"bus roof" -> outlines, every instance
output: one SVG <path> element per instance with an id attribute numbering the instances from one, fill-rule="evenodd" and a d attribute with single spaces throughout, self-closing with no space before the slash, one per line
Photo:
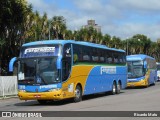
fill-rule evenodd
<path id="1" fill-rule="evenodd" d="M 69 40 L 43 40 L 41 41 L 36 41 L 23 44 L 22 47 L 35 46 L 36 45 L 51 44 L 59 44 L 63 45 L 68 43 L 72 43 L 81 45 L 93 47 L 105 49 L 116 51 L 122 52 L 126 52 L 124 50 L 120 49 L 110 48 L 104 45 L 97 44 L 88 42 L 81 41 Z"/>
<path id="2" fill-rule="evenodd" d="M 152 57 L 144 54 L 136 54 L 134 55 L 130 55 L 126 56 L 127 61 L 132 61 L 143 60 L 147 58 L 154 60 L 156 59 Z"/>

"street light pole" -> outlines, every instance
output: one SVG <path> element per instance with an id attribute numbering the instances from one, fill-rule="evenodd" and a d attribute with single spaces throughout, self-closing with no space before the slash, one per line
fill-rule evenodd
<path id="1" fill-rule="evenodd" d="M 128 54 L 128 37 L 127 39 L 127 56 Z"/>

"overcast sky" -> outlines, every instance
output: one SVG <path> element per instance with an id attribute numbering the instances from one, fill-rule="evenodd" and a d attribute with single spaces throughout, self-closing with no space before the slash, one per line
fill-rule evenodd
<path id="1" fill-rule="evenodd" d="M 50 19 L 54 16 L 64 16 L 66 20 L 67 26 L 68 29 L 73 30 L 77 30 L 81 28 L 81 26 L 86 25 L 88 20 L 92 19 L 95 20 L 97 25 L 101 26 L 101 30 L 103 34 L 109 34 L 112 36 L 116 36 L 122 38 L 120 39 L 125 39 L 131 37 L 136 34 L 143 34 L 145 35 L 153 41 L 156 41 L 159 37 L 160 39 L 160 0 L 27 0 L 33 7 L 33 11 L 37 11 L 42 15 L 43 15 L 45 11 Z"/>

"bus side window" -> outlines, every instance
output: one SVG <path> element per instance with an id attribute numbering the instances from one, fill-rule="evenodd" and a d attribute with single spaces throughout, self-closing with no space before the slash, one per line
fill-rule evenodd
<path id="1" fill-rule="evenodd" d="M 71 69 L 72 61 L 72 51 L 71 44 L 66 44 L 65 43 L 63 52 L 62 67 L 62 81 L 68 80 L 66 79 L 69 77 Z"/>
<path id="2" fill-rule="evenodd" d="M 71 70 L 71 61 L 70 61 L 66 59 L 62 60 L 62 67 L 63 65 L 62 70 L 62 81 L 68 80 L 66 79 L 69 77 Z"/>
<path id="3" fill-rule="evenodd" d="M 108 63 L 112 63 L 112 57 L 110 55 L 108 58 Z"/>

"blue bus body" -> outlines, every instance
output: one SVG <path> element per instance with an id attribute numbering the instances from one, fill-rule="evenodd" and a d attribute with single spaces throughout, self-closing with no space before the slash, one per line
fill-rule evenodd
<path id="1" fill-rule="evenodd" d="M 129 87 L 140 86 L 144 86 L 146 87 L 152 84 L 156 84 L 154 83 L 157 81 L 157 77 L 156 60 L 154 58 L 147 55 L 141 54 L 137 54 L 135 55 L 131 55 L 127 56 L 128 72 L 128 77 L 127 86 Z"/>
<path id="2" fill-rule="evenodd" d="M 125 51 L 123 50 L 113 48 L 109 48 L 105 46 L 87 42 L 83 42 L 71 40 L 46 40 L 42 41 L 38 41 L 24 44 L 20 50 L 20 54 L 18 60 L 18 95 L 21 100 L 38 100 L 40 103 L 49 100 L 60 100 L 69 98 L 73 98 L 77 101 L 80 101 L 82 96 L 92 94 L 109 91 L 112 91 L 112 93 L 119 93 L 121 88 L 122 89 L 126 88 L 127 82 L 127 71 Z M 42 73 L 42 75 L 38 75 L 39 71 L 47 67 L 55 67 L 55 70 L 47 71 Z M 53 61 L 54 65 L 50 65 L 51 61 Z"/>

